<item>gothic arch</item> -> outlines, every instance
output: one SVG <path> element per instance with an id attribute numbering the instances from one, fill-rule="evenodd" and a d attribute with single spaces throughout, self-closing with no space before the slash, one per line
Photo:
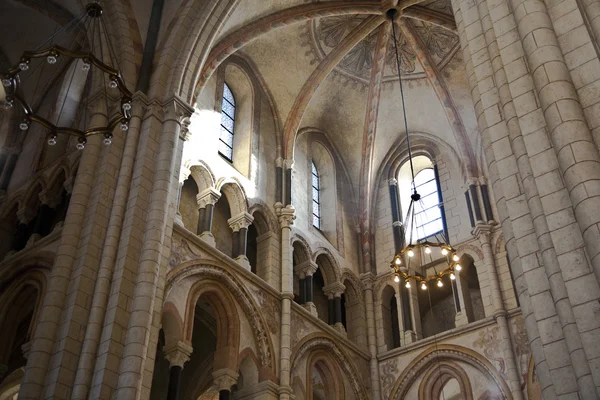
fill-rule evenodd
<path id="1" fill-rule="evenodd" d="M 54 191 L 58 193 L 64 189 L 64 184 L 66 180 L 70 178 L 71 172 L 69 167 L 65 162 L 57 168 L 51 174 L 48 179 L 47 190 Z"/>
<path id="2" fill-rule="evenodd" d="M 478 353 L 462 346 L 450 344 L 437 344 L 439 345 L 429 347 L 416 357 L 403 371 L 397 379 L 390 393 L 390 399 L 404 399 L 409 389 L 418 378 L 438 362 L 443 361 L 460 361 L 470 365 L 478 370 L 484 375 L 496 384 L 504 399 L 510 400 L 514 399 L 507 384 L 491 363 L 484 357 Z"/>
<path id="3" fill-rule="evenodd" d="M 261 368 L 268 369 L 271 375 L 275 377 L 275 366 L 273 346 L 269 332 L 268 326 L 258 306 L 241 281 L 240 281 L 229 271 L 229 267 L 217 264 L 213 261 L 207 260 L 197 260 L 184 263 L 170 271 L 167 276 L 166 295 L 165 302 L 169 301 L 173 295 L 173 292 L 178 283 L 186 278 L 192 277 L 198 282 L 209 280 L 220 286 L 221 290 L 227 293 L 233 299 L 238 302 L 250 324 L 259 353 Z M 190 288 L 185 298 L 189 298 L 186 304 L 186 319 L 189 311 L 189 299 L 193 292 Z"/>
<path id="4" fill-rule="evenodd" d="M 299 365 L 299 362 L 305 354 L 310 354 L 315 351 L 320 350 L 326 351 L 335 362 L 340 370 L 346 375 L 352 387 L 356 400 L 368 400 L 368 396 L 360 382 L 362 381 L 358 372 L 355 366 L 350 359 L 341 348 L 339 348 L 331 338 L 316 333 L 307 336 L 296 345 L 292 351 L 291 366 L 292 376 Z"/>
<path id="5" fill-rule="evenodd" d="M 39 194 L 43 191 L 48 190 L 48 185 L 44 177 L 41 176 L 36 179 L 34 179 L 28 187 L 23 197 L 22 207 L 28 207 L 36 204 L 40 201 L 39 198 Z"/>
<path id="6" fill-rule="evenodd" d="M 363 294 L 364 290 L 364 286 L 360 280 L 356 276 L 353 271 L 352 271 L 344 267 L 341 276 L 341 283 L 345 282 L 346 280 L 350 281 L 352 285 L 354 290 L 354 294 L 359 300 L 359 301 L 363 302 L 364 296 Z"/>
<path id="7" fill-rule="evenodd" d="M 456 363 L 449 361 L 443 361 L 436 365 L 431 367 L 422 380 L 419 389 L 419 399 L 428 400 L 438 400 L 445 384 L 452 379 L 456 379 L 459 384 L 463 400 L 473 400 L 473 394 L 471 384 L 465 371 Z"/>
<path id="8" fill-rule="evenodd" d="M 319 349 L 317 350 L 313 350 L 308 358 L 306 365 L 306 391 L 308 399 L 314 400 L 312 396 L 312 375 L 313 369 L 317 369 L 317 370 L 330 390 L 328 394 L 337 400 L 344 400 L 344 388 L 343 379 L 338 364 L 325 349 Z"/>

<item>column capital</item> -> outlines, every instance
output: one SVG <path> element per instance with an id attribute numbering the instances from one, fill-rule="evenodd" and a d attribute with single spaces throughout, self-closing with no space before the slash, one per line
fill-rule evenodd
<path id="1" fill-rule="evenodd" d="M 390 178 L 392 179 L 388 179 L 388 185 L 391 186 L 397 186 L 398 182 L 395 178 Z"/>
<path id="2" fill-rule="evenodd" d="M 293 159 L 285 159 L 284 161 L 283 159 L 283 164 L 284 168 L 289 169 L 293 169 L 294 161 Z"/>
<path id="3" fill-rule="evenodd" d="M 211 187 L 204 190 L 196 195 L 197 204 L 199 209 L 204 208 L 208 205 L 214 205 L 218 201 L 222 194 L 215 189 Z"/>
<path id="4" fill-rule="evenodd" d="M 25 224 L 29 223 L 31 221 L 35 218 L 36 214 L 31 208 L 27 207 L 24 207 L 17 210 L 17 217 L 20 223 Z"/>
<path id="5" fill-rule="evenodd" d="M 481 245 L 485 244 L 489 244 L 490 242 L 492 230 L 492 226 L 488 224 L 480 223 L 478 223 L 472 231 L 473 236 L 480 240 Z"/>
<path id="6" fill-rule="evenodd" d="M 275 163 L 276 167 L 281 168 L 283 168 L 284 164 L 284 160 L 280 157 L 279 157 L 275 159 Z"/>
<path id="7" fill-rule="evenodd" d="M 302 279 L 306 276 L 311 276 L 317 271 L 318 267 L 318 266 L 315 262 L 311 260 L 307 260 L 295 266 L 294 269 L 300 276 L 301 280 Z"/>
<path id="8" fill-rule="evenodd" d="M 393 227 L 401 227 L 403 226 L 403 222 L 401 221 L 394 221 L 392 224 Z"/>
<path id="9" fill-rule="evenodd" d="M 280 224 L 282 228 L 290 228 L 293 223 L 293 221 L 296 217 L 295 216 L 295 209 L 292 205 L 288 205 L 288 206 L 277 209 L 277 212 Z"/>
<path id="10" fill-rule="evenodd" d="M 360 279 L 363 284 L 365 290 L 373 290 L 373 286 L 375 278 L 371 272 L 367 272 L 360 275 Z"/>
<path id="11" fill-rule="evenodd" d="M 323 291 L 327 296 L 331 298 L 336 297 L 341 297 L 341 294 L 343 294 L 346 288 L 342 283 L 338 282 L 334 282 L 330 284 L 323 287 Z"/>
<path id="12" fill-rule="evenodd" d="M 227 221 L 230 227 L 232 228 L 233 232 L 237 232 L 241 229 L 245 228 L 247 229 L 249 225 L 251 225 L 254 219 L 248 212 L 243 212 L 231 218 Z"/>
<path id="13" fill-rule="evenodd" d="M 226 368 L 224 368 L 213 372 L 212 376 L 213 378 L 214 384 L 218 392 L 225 390 L 231 391 L 232 386 L 236 384 L 238 379 L 238 375 L 236 372 Z"/>
<path id="14" fill-rule="evenodd" d="M 467 177 L 465 184 L 466 182 L 467 187 L 471 185 L 478 185 L 479 183 L 479 178 L 475 177 L 469 177 L 468 179 Z"/>
<path id="15" fill-rule="evenodd" d="M 50 192 L 46 189 L 40 192 L 38 196 L 42 204 L 44 204 L 50 207 L 51 208 L 55 208 L 60 202 L 60 193 Z"/>
<path id="16" fill-rule="evenodd" d="M 70 194 L 72 193 L 75 179 L 74 177 L 70 177 L 66 179 L 63 184 L 64 189 Z"/>
<path id="17" fill-rule="evenodd" d="M 165 355 L 165 359 L 169 360 L 170 367 L 177 366 L 183 368 L 185 362 L 189 361 L 191 355 L 193 351 L 193 347 L 180 341 L 178 341 L 167 345 L 163 346 L 163 351 Z"/>

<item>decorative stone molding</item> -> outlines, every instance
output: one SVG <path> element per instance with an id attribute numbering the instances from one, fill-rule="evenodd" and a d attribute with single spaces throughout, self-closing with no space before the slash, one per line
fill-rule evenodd
<path id="1" fill-rule="evenodd" d="M 213 205 L 219 200 L 221 196 L 220 192 L 213 188 L 208 188 L 196 195 L 197 204 L 199 209 L 205 208 L 208 204 Z"/>
<path id="2" fill-rule="evenodd" d="M 250 214 L 246 212 L 242 212 L 242 213 L 227 220 L 230 227 L 232 228 L 233 232 L 237 232 L 241 229 L 245 228 L 247 229 L 252 223 L 255 219 Z"/>
<path id="3" fill-rule="evenodd" d="M 317 271 L 318 267 L 318 266 L 315 261 L 309 260 L 307 260 L 295 266 L 294 269 L 297 273 L 299 275 L 300 279 L 304 279 L 307 276 L 311 276 Z"/>
<path id="4" fill-rule="evenodd" d="M 285 159 L 287 160 L 283 160 L 283 162 L 284 168 L 289 169 L 293 169 L 294 161 L 293 159 Z"/>
<path id="5" fill-rule="evenodd" d="M 51 208 L 55 208 L 60 202 L 61 198 L 60 193 L 51 192 L 47 190 L 42 190 L 39 194 L 38 196 L 42 204 L 48 205 Z"/>
<path id="6" fill-rule="evenodd" d="M 232 387 L 236 384 L 239 376 L 236 372 L 226 368 L 224 368 L 213 372 L 212 377 L 213 375 L 213 383 L 216 388 L 219 392 L 223 390 L 230 391 Z"/>
<path id="7" fill-rule="evenodd" d="M 191 122 L 190 118 L 186 116 L 181 119 L 181 128 L 179 136 L 181 140 L 186 141 L 191 137 L 191 134 L 189 130 L 189 125 L 190 127 Z"/>
<path id="8" fill-rule="evenodd" d="M 369 272 L 360 275 L 360 279 L 362 283 L 364 290 L 373 290 L 373 286 L 374 280 L 373 274 Z"/>
<path id="9" fill-rule="evenodd" d="M 295 213 L 295 209 L 292 205 L 288 205 L 277 210 L 278 215 L 281 228 L 290 228 L 293 224 L 294 219 L 296 218 Z"/>
<path id="10" fill-rule="evenodd" d="M 335 282 L 323 287 L 323 292 L 330 298 L 336 297 L 340 297 L 344 292 L 346 288 L 342 283 L 338 282 Z"/>
<path id="11" fill-rule="evenodd" d="M 74 183 L 75 177 L 69 177 L 64 181 L 63 186 L 67 193 L 71 194 L 73 190 Z"/>
<path id="12" fill-rule="evenodd" d="M 492 230 L 492 225 L 478 223 L 474 229 L 472 231 L 473 236 L 477 238 L 482 243 L 480 244 L 485 244 L 485 243 L 489 244 L 490 242 Z"/>
<path id="13" fill-rule="evenodd" d="M 393 227 L 401 227 L 403 226 L 403 222 L 401 221 L 394 221 L 392 224 Z"/>
<path id="14" fill-rule="evenodd" d="M 33 210 L 28 207 L 24 207 L 26 208 L 20 208 L 17 212 L 17 217 L 20 223 L 25 224 L 31 222 L 36 215 L 36 214 Z"/>
<path id="15" fill-rule="evenodd" d="M 206 279 L 206 278 L 218 280 L 231 294 L 236 299 L 249 323 L 256 341 L 260 359 L 260 365 L 270 367 L 274 365 L 272 345 L 268 328 L 258 311 L 259 307 L 254 302 L 251 296 L 247 291 L 244 284 L 223 268 L 207 264 L 191 264 L 182 268 L 169 282 L 166 293 L 180 281 L 188 277 L 194 276 L 198 279 Z"/>
<path id="16" fill-rule="evenodd" d="M 180 341 L 178 341 L 171 344 L 166 345 L 162 348 L 166 358 L 168 362 L 169 360 L 170 367 L 178 366 L 182 368 L 187 361 L 189 361 L 191 355 L 193 351 L 192 347 Z"/>

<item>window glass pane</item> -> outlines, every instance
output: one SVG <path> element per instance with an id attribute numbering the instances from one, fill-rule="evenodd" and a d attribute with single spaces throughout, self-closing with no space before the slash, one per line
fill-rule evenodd
<path id="1" fill-rule="evenodd" d="M 437 192 L 428 195 L 420 198 L 422 199 L 419 202 L 420 209 L 427 209 L 433 206 L 439 205 L 438 201 L 438 197 Z"/>
<path id="2" fill-rule="evenodd" d="M 313 201 L 313 214 L 317 216 L 320 216 L 320 205 L 316 202 Z"/>
<path id="3" fill-rule="evenodd" d="M 315 165 L 313 161 L 312 163 L 312 174 L 318 176 L 318 173 Z"/>
<path id="4" fill-rule="evenodd" d="M 222 127 L 221 126 L 220 136 L 220 140 L 227 144 L 229 147 L 233 147 L 233 135 L 225 129 Z"/>
<path id="5" fill-rule="evenodd" d="M 234 121 L 225 114 L 223 114 L 225 113 L 221 114 L 221 125 L 226 128 L 229 132 L 233 132 L 234 126 Z"/>
<path id="6" fill-rule="evenodd" d="M 443 230 L 443 226 L 442 221 L 441 219 L 437 219 L 423 226 L 424 233 L 424 237 L 432 235 L 439 232 Z"/>
<path id="7" fill-rule="evenodd" d="M 319 178 L 317 176 L 313 175 L 312 176 L 312 184 L 313 188 L 318 189 L 319 189 Z"/>
<path id="8" fill-rule="evenodd" d="M 313 226 L 314 226 L 319 229 L 320 229 L 320 218 L 316 216 L 313 215 Z"/>
<path id="9" fill-rule="evenodd" d="M 225 83 L 224 82 L 223 98 L 230 102 L 231 104 L 235 105 L 235 100 L 233 94 L 230 89 L 229 86 Z"/>
<path id="10" fill-rule="evenodd" d="M 231 160 L 232 158 L 232 149 L 222 142 L 220 142 L 219 151 L 222 155 L 224 155 L 227 159 Z"/>
<path id="11" fill-rule="evenodd" d="M 415 177 L 415 185 L 418 186 L 425 182 L 432 180 L 435 178 L 434 171 L 432 168 L 428 168 L 419 172 Z"/>
<path id="12" fill-rule="evenodd" d="M 235 106 L 231 104 L 225 100 L 223 100 L 222 105 L 222 111 L 226 113 L 229 117 L 234 118 L 235 114 Z"/>
<path id="13" fill-rule="evenodd" d="M 437 184 L 435 180 L 434 180 L 427 182 L 417 187 L 417 190 L 419 194 L 423 197 L 428 195 L 437 191 Z"/>

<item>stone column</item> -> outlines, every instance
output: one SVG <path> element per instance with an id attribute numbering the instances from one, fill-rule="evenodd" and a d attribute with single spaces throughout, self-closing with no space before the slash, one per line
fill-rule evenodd
<path id="1" fill-rule="evenodd" d="M 247 235 L 248 227 L 253 223 L 253 216 L 246 212 L 242 212 L 242 213 L 229 219 L 228 223 L 234 234 L 234 238 L 238 238 L 233 243 L 233 252 L 232 256 L 241 266 L 250 271 L 251 267 L 248 259 L 246 255 L 247 243 Z"/>
<path id="2" fill-rule="evenodd" d="M 221 196 L 221 193 L 212 188 L 207 188 L 196 196 L 199 210 L 204 210 L 199 212 L 198 230 L 197 232 L 201 239 L 208 243 L 215 248 L 216 245 L 214 237 L 212 233 L 212 223 L 214 206 Z"/>
<path id="3" fill-rule="evenodd" d="M 412 321 L 413 331 L 406 331 L 404 337 L 405 343 L 412 343 L 423 338 L 422 331 L 418 298 L 418 290 L 422 290 L 413 282 L 410 289 L 407 289 L 408 293 L 410 309 L 410 314 L 412 317 Z"/>
<path id="4" fill-rule="evenodd" d="M 452 286 L 456 310 L 455 323 L 456 327 L 468 324 L 474 320 L 472 306 L 470 299 L 468 284 L 464 276 L 457 271 L 455 273 L 456 279 L 452 282 Z"/>
<path id="5" fill-rule="evenodd" d="M 293 300 L 293 261 L 292 256 L 293 248 L 291 242 L 291 226 L 295 217 L 295 211 L 294 207 L 290 205 L 285 207 L 278 205 L 276 209 L 281 228 L 281 286 L 282 298 L 280 342 L 280 383 L 279 394 L 281 400 L 289 400 L 292 393 L 290 378 L 291 348 L 291 303 Z"/>
<path id="6" fill-rule="evenodd" d="M 334 282 L 324 287 L 323 286 L 323 291 L 327 296 L 329 301 L 330 307 L 330 313 L 329 317 L 331 322 L 329 323 L 339 332 L 345 334 L 345 328 L 342 323 L 341 296 L 345 290 L 345 286 L 339 282 Z M 331 311 L 333 311 L 333 315 L 331 315 Z"/>
<path id="7" fill-rule="evenodd" d="M 212 373 L 214 384 L 219 393 L 219 400 L 228 400 L 232 399 L 232 387 L 237 383 L 238 375 L 236 372 L 229 369 L 224 368 L 216 371 Z"/>
<path id="8" fill-rule="evenodd" d="M 167 400 L 178 400 L 179 398 L 181 379 L 181 375 L 184 364 L 188 361 L 193 350 L 192 347 L 182 342 L 180 341 L 164 346 L 163 349 L 165 356 L 170 365 L 169 374 L 169 382 L 168 387 Z"/>
<path id="9" fill-rule="evenodd" d="M 293 164 L 293 160 L 284 160 L 283 164 L 285 173 L 285 186 L 284 205 L 286 206 L 291 205 L 292 189 L 292 182 Z"/>
<path id="10" fill-rule="evenodd" d="M 492 250 L 490 241 L 491 231 L 491 226 L 480 224 L 473 231 L 475 236 L 479 239 L 483 253 L 490 287 L 490 292 L 494 313 L 493 315 L 500 329 L 500 344 L 506 364 L 507 369 L 506 373 L 508 377 L 511 390 L 515 399 L 523 399 L 519 374 L 519 371 L 513 349 L 509 325 L 508 326 L 507 315 L 502 297 L 495 260 Z"/>
<path id="11" fill-rule="evenodd" d="M 366 310 L 367 322 L 367 339 L 369 351 L 371 356 L 370 363 L 371 393 L 373 400 L 381 400 L 381 395 L 379 373 L 377 357 L 377 342 L 374 316 L 375 314 L 373 298 L 373 277 L 372 273 L 366 273 L 361 275 L 361 279 L 363 283 Z"/>
<path id="12" fill-rule="evenodd" d="M 300 279 L 304 281 L 304 302 L 303 306 L 314 316 L 318 316 L 317 310 L 315 305 L 313 301 L 313 295 L 314 291 L 313 284 L 313 274 L 318 270 L 318 266 L 313 260 L 308 260 L 298 265 L 296 265 L 295 269 L 299 275 Z"/>

